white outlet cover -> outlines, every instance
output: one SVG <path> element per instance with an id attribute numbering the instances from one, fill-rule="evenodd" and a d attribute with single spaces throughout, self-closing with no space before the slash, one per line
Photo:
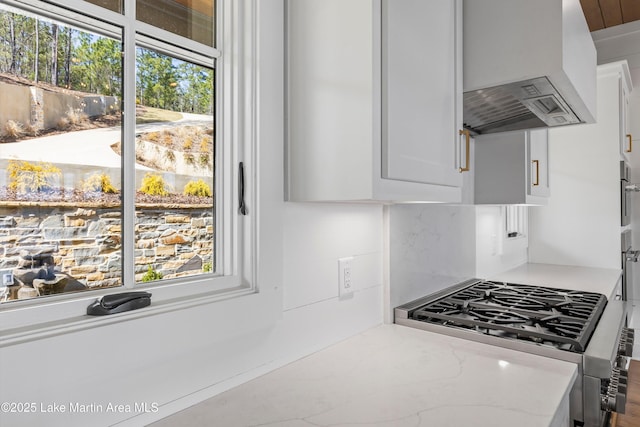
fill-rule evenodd
<path id="1" fill-rule="evenodd" d="M 349 297 L 353 295 L 354 289 L 352 264 L 353 264 L 354 257 L 348 257 L 344 258 L 340 258 L 338 261 L 339 267 L 338 275 L 339 273 L 339 296 L 341 299 Z"/>

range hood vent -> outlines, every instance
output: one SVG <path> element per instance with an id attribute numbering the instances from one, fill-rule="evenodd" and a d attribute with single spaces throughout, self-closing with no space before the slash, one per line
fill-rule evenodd
<path id="1" fill-rule="evenodd" d="M 582 122 L 577 116 L 546 77 L 521 82 L 472 91 L 464 93 L 463 101 L 464 117 L 464 127 L 476 134 L 483 134 L 573 124 Z"/>
<path id="2" fill-rule="evenodd" d="M 463 10 L 464 22 L 463 41 L 464 59 L 463 120 L 465 128 L 476 134 L 482 134 L 568 125 L 594 122 L 596 109 L 596 50 L 585 20 L 579 0 L 465 0 Z"/>

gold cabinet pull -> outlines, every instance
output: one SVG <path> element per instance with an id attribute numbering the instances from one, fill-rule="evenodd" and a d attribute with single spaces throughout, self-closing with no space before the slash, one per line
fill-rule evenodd
<path id="1" fill-rule="evenodd" d="M 470 131 L 465 129 L 461 130 L 459 130 L 459 135 L 465 135 L 465 145 L 466 147 L 465 152 L 466 150 L 465 159 L 465 166 L 459 168 L 459 172 L 461 173 L 465 172 L 470 171 Z"/>
<path id="2" fill-rule="evenodd" d="M 631 134 L 627 134 L 626 136 L 628 139 L 628 147 L 626 151 L 626 152 L 631 153 L 633 148 L 632 141 L 632 136 Z"/>
<path id="3" fill-rule="evenodd" d="M 535 186 L 539 186 L 539 161 L 537 160 L 532 160 L 532 163 L 535 164 L 535 180 L 532 185 Z"/>

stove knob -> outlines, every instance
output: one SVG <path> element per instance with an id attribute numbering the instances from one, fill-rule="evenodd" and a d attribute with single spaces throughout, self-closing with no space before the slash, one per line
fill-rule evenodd
<path id="1" fill-rule="evenodd" d="M 626 386 L 628 386 L 628 378 L 625 376 L 621 376 L 618 381 L 618 384 Z"/>
<path id="2" fill-rule="evenodd" d="M 618 378 L 623 378 L 627 379 L 629 374 L 628 370 L 624 368 L 620 367 L 621 368 L 617 368 L 618 374 Z"/>
<path id="3" fill-rule="evenodd" d="M 634 342 L 635 340 L 635 330 L 633 329 L 627 329 L 626 332 L 627 343 L 630 343 L 631 347 L 631 349 L 628 355 L 628 356 L 632 356 Z"/>
<path id="4" fill-rule="evenodd" d="M 609 393 L 608 393 L 601 396 L 601 408 L 602 410 L 607 412 L 611 412 L 615 411 L 616 407 L 616 398 Z"/>
<path id="5" fill-rule="evenodd" d="M 634 336 L 634 331 L 631 329 L 624 328 L 621 334 L 620 338 L 618 351 L 618 355 L 623 356 L 631 356 L 633 352 Z"/>
<path id="6" fill-rule="evenodd" d="M 624 393 L 616 393 L 615 402 L 615 412 L 619 414 L 623 414 L 625 413 L 626 401 L 626 389 Z"/>
<path id="7" fill-rule="evenodd" d="M 626 400 L 626 396 L 622 393 L 617 393 L 610 389 L 606 395 L 601 396 L 601 410 L 608 412 L 616 412 L 622 414 L 625 412 Z"/>
<path id="8" fill-rule="evenodd" d="M 628 352 L 632 351 L 632 345 L 630 346 L 627 340 L 623 337 L 622 336 L 619 342 L 618 355 L 621 356 L 628 356 L 631 354 Z"/>

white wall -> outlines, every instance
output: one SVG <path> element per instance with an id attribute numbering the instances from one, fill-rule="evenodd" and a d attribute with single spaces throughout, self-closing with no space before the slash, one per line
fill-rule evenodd
<path id="1" fill-rule="evenodd" d="M 284 216 L 285 230 L 284 238 L 285 280 L 284 305 L 286 310 L 292 310 L 321 301 L 329 300 L 338 297 L 338 258 L 353 257 L 352 265 L 352 283 L 355 290 L 359 291 L 382 285 L 383 264 L 382 257 L 383 244 L 382 227 L 382 205 L 332 205 L 287 203 Z"/>

